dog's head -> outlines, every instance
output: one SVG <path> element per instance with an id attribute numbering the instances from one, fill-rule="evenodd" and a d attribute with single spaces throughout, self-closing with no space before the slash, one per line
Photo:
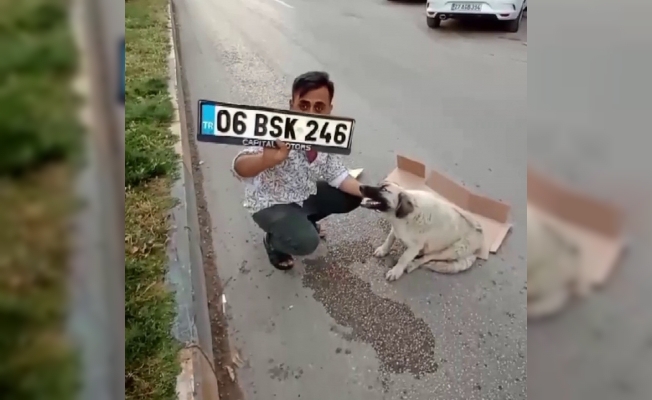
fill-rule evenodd
<path id="1" fill-rule="evenodd" d="M 391 182 L 385 181 L 379 186 L 373 186 L 361 185 L 360 189 L 364 198 L 360 206 L 373 210 L 376 210 L 385 213 L 393 213 L 398 218 L 404 218 L 414 210 L 414 202 L 410 196 L 403 188 L 396 184 Z"/>

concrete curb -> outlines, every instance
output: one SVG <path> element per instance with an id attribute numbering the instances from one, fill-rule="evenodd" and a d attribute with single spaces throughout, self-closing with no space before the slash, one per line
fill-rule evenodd
<path id="1" fill-rule="evenodd" d="M 213 351 L 200 242 L 199 225 L 188 138 L 183 129 L 186 125 L 185 113 L 178 110 L 185 110 L 183 91 L 180 85 L 180 70 L 177 65 L 178 55 L 173 5 L 170 0 L 168 11 L 170 24 L 169 91 L 174 110 L 174 119 L 170 129 L 178 139 L 175 149 L 180 158 L 179 165 L 180 178 L 172 185 L 171 194 L 177 203 L 170 215 L 171 225 L 170 240 L 168 247 L 169 264 L 168 281 L 174 289 L 177 306 L 177 316 L 172 333 L 177 339 L 187 345 L 180 352 L 181 372 L 177 379 L 177 390 L 178 398 L 184 400 L 219 400 L 219 396 L 212 355 Z"/>
<path id="2" fill-rule="evenodd" d="M 87 2 L 80 0 L 71 0 L 69 14 L 73 35 L 78 51 L 78 74 L 73 83 L 73 87 L 82 100 L 79 111 L 79 118 L 86 131 L 83 139 L 84 159 L 74 188 L 76 196 L 84 204 L 71 221 L 71 260 L 68 286 L 70 293 L 69 333 L 75 341 L 80 364 L 80 385 L 76 400 L 109 400 L 124 397 L 125 384 L 124 331 L 124 267 L 124 225 L 124 184 L 114 178 L 124 177 L 124 164 L 117 156 L 124 155 L 124 151 L 114 151 L 116 142 L 124 144 L 119 135 L 125 133 L 119 129 L 120 117 L 124 122 L 124 108 L 116 106 L 113 98 L 106 102 L 111 80 L 106 81 L 98 64 L 102 63 L 107 69 L 112 61 L 111 54 L 101 37 L 107 30 L 98 28 L 95 9 Z M 114 108 L 119 108 L 118 119 L 113 112 Z"/>

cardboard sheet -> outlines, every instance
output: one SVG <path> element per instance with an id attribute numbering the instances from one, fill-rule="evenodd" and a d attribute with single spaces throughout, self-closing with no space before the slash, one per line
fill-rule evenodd
<path id="1" fill-rule="evenodd" d="M 579 247 L 582 260 L 582 279 L 591 286 L 601 285 L 606 281 L 621 255 L 625 245 L 624 228 L 624 217 L 621 211 L 611 205 L 596 200 L 565 187 L 546 177 L 529 166 L 527 175 L 528 183 L 528 209 L 547 222 Z"/>
<path id="2" fill-rule="evenodd" d="M 426 166 L 422 163 L 400 155 L 397 158 L 397 167 L 385 178 L 407 189 L 420 190 L 429 190 L 451 204 L 459 210 L 480 223 L 483 227 L 485 242 L 478 257 L 486 260 L 490 253 L 495 253 L 501 245 L 512 226 L 508 221 L 510 206 L 502 202 L 478 195 L 440 173 L 435 171 L 426 172 Z"/>
<path id="3" fill-rule="evenodd" d="M 359 175 L 363 172 L 363 168 L 360 168 L 356 169 L 350 169 L 349 172 L 350 176 L 357 179 Z"/>

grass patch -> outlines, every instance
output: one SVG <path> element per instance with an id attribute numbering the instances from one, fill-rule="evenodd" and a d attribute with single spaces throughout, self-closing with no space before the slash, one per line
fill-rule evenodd
<path id="1" fill-rule="evenodd" d="M 125 171 L 125 328 L 125 395 L 127 400 L 167 400 L 175 398 L 176 377 L 179 371 L 178 352 L 181 345 L 172 337 L 171 330 L 175 314 L 174 299 L 164 281 L 168 263 L 166 249 L 169 211 L 173 204 L 170 195 L 170 185 L 177 173 L 177 157 L 173 147 L 177 139 L 170 133 L 169 127 L 173 117 L 173 108 L 167 91 L 169 43 L 167 0 L 132 0 L 125 3 L 126 54 L 126 109 L 125 126 L 126 130 Z"/>
<path id="2" fill-rule="evenodd" d="M 74 211 L 72 186 L 81 149 L 82 128 L 77 118 L 78 101 L 71 86 L 77 64 L 76 46 L 68 23 L 68 0 L 2 0 L 0 4 L 0 125 L 0 279 L 0 384 L 0 397 L 10 399 L 38 400 L 42 399 L 63 400 L 74 398 L 79 387 L 78 363 L 66 333 L 68 263 L 69 259 L 68 224 Z"/>
<path id="3" fill-rule="evenodd" d="M 171 336 L 171 326 L 175 313 L 174 300 L 163 280 L 167 267 L 167 259 L 165 253 L 167 230 L 167 212 L 173 204 L 169 196 L 169 179 L 155 179 L 149 183 L 138 187 L 128 189 L 126 193 L 125 238 L 126 259 L 125 308 L 125 320 L 126 328 L 125 341 L 126 393 L 127 399 L 172 399 L 174 395 L 176 374 L 180 371 L 177 356 L 179 345 Z"/>
<path id="4" fill-rule="evenodd" d="M 27 0 L 15 2 L 5 0 L 0 3 L 0 90 L 0 175 L 21 174 L 48 163 L 70 160 L 79 154 L 81 128 L 75 116 L 79 101 L 70 86 L 70 79 L 76 69 L 77 61 L 75 45 L 67 18 L 67 0 Z"/>
<path id="5" fill-rule="evenodd" d="M 167 4 L 167 0 L 133 0 L 125 4 L 126 54 L 126 99 L 127 103 L 125 121 L 126 134 L 125 167 L 125 182 L 127 186 L 136 186 L 155 178 L 174 174 L 176 170 L 176 154 L 173 147 L 176 140 L 170 132 L 169 127 L 173 117 L 173 109 L 168 94 L 168 57 L 170 49 L 169 42 Z"/>
<path id="6" fill-rule="evenodd" d="M 65 323 L 67 308 L 68 245 L 66 241 L 68 218 L 72 213 L 71 182 L 71 172 L 64 165 L 50 165 L 45 168 L 24 175 L 19 179 L 0 181 L 0 209 L 12 211 L 0 213 L 0 256 L 0 327 L 0 351 L 3 355 L 3 361 L 0 365 L 0 392 L 9 399 L 48 399 L 65 400 L 72 398 L 77 388 L 78 378 L 75 359 L 66 335 Z"/>

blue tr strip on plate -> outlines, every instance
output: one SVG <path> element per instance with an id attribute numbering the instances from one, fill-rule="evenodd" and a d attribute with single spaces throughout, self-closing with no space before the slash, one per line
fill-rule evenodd
<path id="1" fill-rule="evenodd" d="M 201 109 L 200 115 L 201 125 L 201 134 L 206 135 L 215 135 L 216 111 L 215 105 L 207 104 L 202 104 Z"/>

